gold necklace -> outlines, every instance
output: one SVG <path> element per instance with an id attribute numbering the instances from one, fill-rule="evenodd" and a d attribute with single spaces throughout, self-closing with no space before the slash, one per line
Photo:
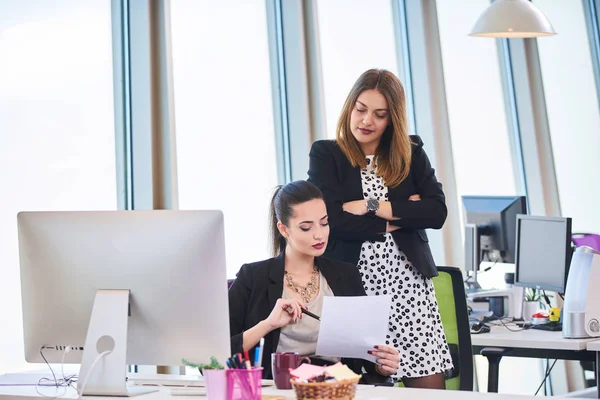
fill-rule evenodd
<path id="1" fill-rule="evenodd" d="M 305 303 L 309 302 L 314 294 L 318 292 L 319 288 L 319 284 L 317 282 L 317 278 L 319 275 L 318 268 L 314 267 L 310 281 L 308 282 L 306 286 L 302 286 L 293 281 L 292 277 L 286 270 L 284 273 L 288 288 L 289 288 L 296 293 L 302 298 Z"/>

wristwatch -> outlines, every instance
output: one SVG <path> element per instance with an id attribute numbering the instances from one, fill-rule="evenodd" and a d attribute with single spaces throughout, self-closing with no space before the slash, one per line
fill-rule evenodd
<path id="1" fill-rule="evenodd" d="M 375 215 L 379 208 L 379 201 L 376 199 L 369 198 L 366 202 L 367 211 L 367 215 Z"/>

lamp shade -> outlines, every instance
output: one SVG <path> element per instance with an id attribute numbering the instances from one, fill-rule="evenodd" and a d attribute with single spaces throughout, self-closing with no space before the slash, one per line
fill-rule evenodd
<path id="1" fill-rule="evenodd" d="M 502 38 L 530 38 L 534 37 L 555 35 L 556 33 L 550 22 L 538 7 L 527 0 L 496 0 L 490 5 L 478 19 L 469 35 L 472 36 Z"/>

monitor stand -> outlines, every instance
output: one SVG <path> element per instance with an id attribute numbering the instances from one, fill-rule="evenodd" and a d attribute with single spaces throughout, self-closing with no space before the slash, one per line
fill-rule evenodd
<path id="1" fill-rule="evenodd" d="M 465 224 L 465 267 L 466 273 L 468 278 L 464 281 L 469 292 L 473 292 L 482 289 L 477 280 L 477 274 L 480 262 L 480 241 L 478 228 L 476 224 Z"/>
<path id="2" fill-rule="evenodd" d="M 78 392 L 80 396 L 113 396 L 126 397 L 154 392 L 158 389 L 138 388 L 126 388 L 126 368 L 127 340 L 130 290 L 98 290 L 95 297 L 83 353 L 78 383 Z"/>
<path id="3" fill-rule="evenodd" d="M 483 290 L 482 289 L 479 283 L 473 281 L 467 280 L 465 282 L 468 294 L 469 293 L 479 291 Z"/>

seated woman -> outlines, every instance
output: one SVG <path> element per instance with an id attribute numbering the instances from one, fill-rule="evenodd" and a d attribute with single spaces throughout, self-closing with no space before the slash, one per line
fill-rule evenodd
<path id="1" fill-rule="evenodd" d="M 274 258 L 243 265 L 229 291 L 231 347 L 233 353 L 252 350 L 264 336 L 263 363 L 263 378 L 272 378 L 271 365 L 271 353 L 276 352 L 296 352 L 304 356 L 315 356 L 320 321 L 301 313 L 302 308 L 320 316 L 324 296 L 353 296 L 366 295 L 356 266 L 343 262 L 321 257 L 326 248 L 329 234 L 326 206 L 321 192 L 317 187 L 306 181 L 295 181 L 277 189 L 271 203 L 271 214 Z M 397 372 L 400 357 L 397 350 L 385 345 L 378 345 L 368 352 L 377 357 L 377 364 L 358 359 L 345 359 L 341 361 L 358 373 L 362 374 L 364 383 L 376 383 L 389 381 L 389 377 Z M 339 361 L 332 359 L 315 359 L 315 363 Z"/>

